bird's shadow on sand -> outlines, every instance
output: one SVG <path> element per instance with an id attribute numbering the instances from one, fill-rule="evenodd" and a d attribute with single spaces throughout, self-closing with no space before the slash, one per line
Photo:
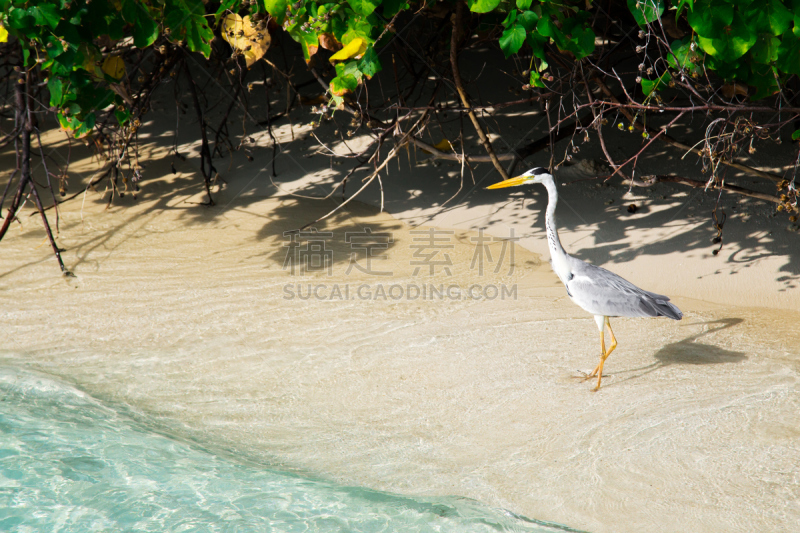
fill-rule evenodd
<path id="1" fill-rule="evenodd" d="M 612 386 L 633 379 L 637 379 L 648 374 L 671 365 L 700 365 L 738 363 L 748 359 L 744 352 L 730 350 L 713 345 L 697 342 L 698 339 L 710 333 L 733 327 L 743 322 L 742 318 L 727 318 L 692 325 L 704 325 L 708 327 L 697 334 L 688 337 L 680 341 L 666 345 L 654 354 L 655 362 L 644 367 L 616 372 L 618 374 L 631 374 L 631 375 L 608 384 Z"/>

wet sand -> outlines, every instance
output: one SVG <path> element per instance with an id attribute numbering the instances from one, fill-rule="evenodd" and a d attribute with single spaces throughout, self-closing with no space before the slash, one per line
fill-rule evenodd
<path id="1" fill-rule="evenodd" d="M 713 304 L 672 269 L 640 269 L 640 256 L 619 264 L 599 261 L 648 289 L 668 293 L 685 313 L 683 321 L 617 319 L 612 322 L 621 345 L 608 360 L 602 389 L 595 394 L 577 371 L 593 369 L 599 349 L 595 321 L 570 302 L 540 251 L 541 232 L 536 212 L 543 206 L 542 191 L 527 193 L 528 205 L 492 207 L 494 236 L 507 236 L 510 223 L 528 224 L 528 230 L 498 271 L 487 261 L 482 273 L 474 267 L 477 233 L 463 223 L 438 224 L 451 263 L 414 274 L 418 240 L 429 226 L 414 226 L 359 202 L 315 227 L 330 232 L 331 270 L 291 275 L 286 264 L 288 232 L 324 214 L 335 203 L 288 197 L 315 177 L 283 170 L 279 193 L 263 172 L 247 172 L 243 162 L 234 161 L 225 187 L 214 191 L 217 207 L 201 207 L 202 188 L 193 163 L 176 161 L 175 175 L 166 149 L 152 144 L 146 152 L 149 177 L 135 202 L 129 195 L 107 208 L 102 194 L 91 192 L 62 206 L 60 243 L 74 279 L 60 278 L 37 219 L 25 213 L 0 245 L 0 313 L 4 330 L 0 363 L 58 375 L 105 401 L 126 403 L 160 419 L 168 431 L 263 460 L 284 469 L 403 494 L 465 496 L 524 515 L 595 532 L 690 531 L 787 531 L 800 521 L 800 361 L 797 350 L 799 314 L 778 304 L 772 309 L 729 304 L 738 288 L 725 289 L 725 275 L 707 276 L 724 297 Z M 371 266 L 392 275 L 384 278 L 351 268 L 347 232 L 363 234 L 365 228 L 392 236 Z M 408 285 L 459 286 L 462 297 L 471 286 L 516 288 L 507 298 L 408 298 Z M 797 296 L 769 270 L 782 258 L 765 259 L 755 299 L 780 302 Z M 559 208 L 566 248 L 592 260 L 591 225 L 571 228 L 569 209 Z M 424 222 L 425 213 L 387 184 L 387 205 L 412 205 L 395 213 L 407 221 Z M 564 196 L 586 220 L 600 220 L 592 210 L 599 193 Z M 707 257 L 677 248 L 670 253 L 683 268 L 707 270 Z M 642 233 L 626 229 L 624 249 L 634 250 Z M 430 176 L 401 165 L 398 175 Z M 496 264 L 504 242 L 490 244 Z M 471 208 L 490 209 L 485 196 Z M 309 284 L 319 297 L 302 299 Z M 615 231 L 611 222 L 603 222 L 600 231 Z"/>

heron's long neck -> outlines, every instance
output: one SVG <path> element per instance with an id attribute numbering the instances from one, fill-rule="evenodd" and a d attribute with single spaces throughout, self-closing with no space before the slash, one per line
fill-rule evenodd
<path id="1" fill-rule="evenodd" d="M 560 241 L 557 230 L 555 215 L 556 207 L 558 199 L 558 195 L 555 183 L 551 178 L 543 182 L 548 192 L 548 203 L 546 211 L 546 229 L 550 253 L 554 268 L 562 265 L 566 266 L 566 261 L 567 255 Z"/>

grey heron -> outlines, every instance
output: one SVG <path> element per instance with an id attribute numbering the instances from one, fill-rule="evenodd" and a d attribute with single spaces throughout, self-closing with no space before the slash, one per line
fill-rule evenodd
<path id="1" fill-rule="evenodd" d="M 603 268 L 593 265 L 567 254 L 561 244 L 556 227 L 555 214 L 558 197 L 557 189 L 552 175 L 546 170 L 540 167 L 536 167 L 519 176 L 492 185 L 487 189 L 495 189 L 535 183 L 544 184 L 548 193 L 548 203 L 546 211 L 545 223 L 552 268 L 565 287 L 568 295 L 575 304 L 594 316 L 600 333 L 601 349 L 600 362 L 591 374 L 586 375 L 587 379 L 597 377 L 596 392 L 600 387 L 604 362 L 618 345 L 609 321 L 609 317 L 656 317 L 663 316 L 676 320 L 682 319 L 682 313 L 666 296 L 642 290 L 621 277 Z M 607 351 L 605 344 L 605 330 L 606 326 L 611 336 L 611 344 Z"/>

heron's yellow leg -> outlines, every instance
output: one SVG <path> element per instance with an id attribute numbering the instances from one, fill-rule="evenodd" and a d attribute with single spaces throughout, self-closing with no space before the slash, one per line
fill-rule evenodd
<path id="1" fill-rule="evenodd" d="M 599 390 L 601 382 L 603 365 L 605 361 L 608 357 L 614 350 L 617 346 L 617 342 L 610 324 L 609 320 L 606 316 L 605 320 L 605 324 L 608 328 L 611 335 L 611 345 L 607 351 L 605 351 L 605 347 L 603 343 L 604 354 L 603 355 L 596 371 L 598 378 L 598 382 L 596 388 L 593 390 L 595 391 Z M 602 338 L 602 332 L 601 335 Z"/>
<path id="2" fill-rule="evenodd" d="M 600 358 L 602 362 L 604 356 L 606 352 L 604 338 L 604 329 L 600 331 L 601 351 Z M 600 369 L 602 368 L 602 364 L 600 362 L 591 373 L 587 375 L 585 379 L 589 379 L 595 377 Z"/>

